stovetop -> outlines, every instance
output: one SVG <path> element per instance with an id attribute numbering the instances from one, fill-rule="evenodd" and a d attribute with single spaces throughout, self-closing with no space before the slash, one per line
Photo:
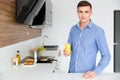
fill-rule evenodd
<path id="1" fill-rule="evenodd" d="M 56 58 L 55 60 L 53 56 L 39 56 L 37 59 L 37 63 L 52 63 L 53 61 L 57 61 Z M 32 56 L 28 56 L 21 60 L 21 63 L 24 63 L 26 59 L 30 58 L 28 59 L 34 59 L 34 57 Z"/>

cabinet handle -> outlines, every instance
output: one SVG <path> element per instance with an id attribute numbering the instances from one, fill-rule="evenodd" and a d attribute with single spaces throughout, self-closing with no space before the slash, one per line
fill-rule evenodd
<path id="1" fill-rule="evenodd" d="M 119 43 L 115 43 L 113 44 L 117 46 L 118 44 Z"/>

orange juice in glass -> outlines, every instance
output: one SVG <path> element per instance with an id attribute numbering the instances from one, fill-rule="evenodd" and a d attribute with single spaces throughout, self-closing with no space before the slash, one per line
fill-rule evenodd
<path id="1" fill-rule="evenodd" d="M 71 45 L 68 43 L 65 44 L 65 49 L 69 56 L 71 53 Z"/>

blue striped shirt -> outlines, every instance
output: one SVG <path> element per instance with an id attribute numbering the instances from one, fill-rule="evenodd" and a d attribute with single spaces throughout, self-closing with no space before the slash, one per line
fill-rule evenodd
<path id="1" fill-rule="evenodd" d="M 70 61 L 69 70 L 70 73 L 83 73 L 89 71 L 93 71 L 97 74 L 102 72 L 105 67 L 109 64 L 111 58 L 109 50 L 107 44 L 105 36 L 103 29 L 99 27 L 96 25 L 91 21 L 83 30 L 80 30 L 80 28 L 79 24 L 74 25 L 71 29 L 69 34 L 68 43 L 72 44 L 71 45 L 71 48 L 72 52 Z M 101 58 L 98 64 L 96 66 L 96 56 L 98 52 L 99 51 L 100 51 L 101 57 Z"/>

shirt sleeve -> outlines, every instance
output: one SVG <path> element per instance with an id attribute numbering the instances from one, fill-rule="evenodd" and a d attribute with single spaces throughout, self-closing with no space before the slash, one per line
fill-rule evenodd
<path id="1" fill-rule="evenodd" d="M 95 74 L 97 74 L 101 73 L 104 69 L 109 63 L 111 58 L 110 54 L 106 40 L 105 35 L 103 30 L 101 29 L 98 33 L 96 37 L 96 42 L 99 52 L 100 50 L 101 58 L 99 62 L 93 71 L 97 73 Z"/>

